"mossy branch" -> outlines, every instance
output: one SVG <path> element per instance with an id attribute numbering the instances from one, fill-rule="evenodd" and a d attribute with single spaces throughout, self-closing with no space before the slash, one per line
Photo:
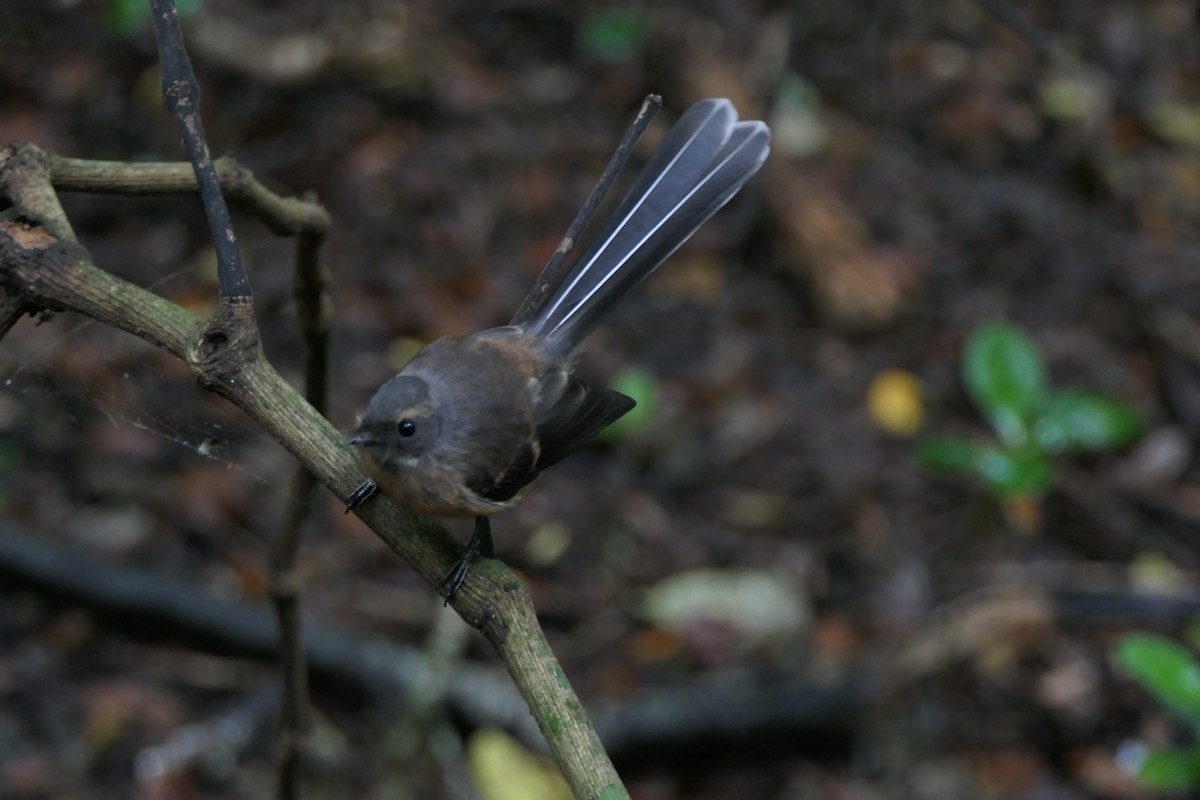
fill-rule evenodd
<path id="1" fill-rule="evenodd" d="M 344 498 L 364 479 L 354 454 L 340 433 L 277 373 L 262 352 L 252 314 L 245 304 L 223 304 L 212 319 L 204 320 L 166 300 L 97 268 L 87 251 L 75 239 L 52 185 L 53 166 L 62 164 L 29 143 L 0 149 L 0 191 L 19 216 L 0 223 L 0 286 L 4 307 L 32 314 L 48 311 L 74 311 L 137 336 L 183 359 L 199 384 L 236 404 L 340 498 Z M 450 605 L 493 644 L 511 674 L 578 798 L 620 798 L 628 796 L 538 623 L 528 591 L 513 573 L 496 560 L 479 563 Z M 411 514 L 381 497 L 358 512 L 371 529 L 433 586 L 438 586 L 463 549 L 441 526 Z M 164 171 L 179 180 L 177 165 L 164 165 Z M 137 168 L 153 171 L 149 164 Z"/>

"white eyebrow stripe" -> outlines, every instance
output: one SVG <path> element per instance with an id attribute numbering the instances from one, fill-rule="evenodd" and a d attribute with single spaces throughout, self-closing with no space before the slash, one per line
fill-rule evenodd
<path id="1" fill-rule="evenodd" d="M 640 197 L 586 264 L 576 270 L 575 276 L 568 286 L 560 292 L 552 305 L 541 315 L 542 319 L 550 319 L 569 293 L 573 290 L 603 255 L 612 242 L 635 216 L 648 199 L 653 195 L 656 188 L 667 176 L 675 165 L 709 123 L 724 107 L 717 103 L 703 122 L 698 125 L 692 134 L 654 181 Z M 564 319 L 553 327 L 557 328 L 578 309 L 578 303 Z M 610 272 L 599 285 L 605 284 L 614 272 Z M 617 265 L 622 265 L 628 261 L 628 256 Z M 589 298 L 594 294 L 594 290 L 588 294 Z M 645 242 L 644 238 L 638 246 Z"/>
<path id="2" fill-rule="evenodd" d="M 635 246 L 631 248 L 622 260 L 615 265 L 610 270 L 582 299 L 577 302 L 555 326 L 555 328 L 565 325 L 596 292 L 604 286 L 655 233 L 677 213 L 681 206 L 685 203 L 711 179 L 728 162 L 749 144 L 751 136 L 747 136 L 742 143 L 732 150 L 727 157 L 717 164 L 666 214 L 659 221 Z"/>

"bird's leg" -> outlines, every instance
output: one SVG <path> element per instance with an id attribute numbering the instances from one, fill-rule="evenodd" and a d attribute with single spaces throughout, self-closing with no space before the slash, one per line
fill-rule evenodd
<path id="1" fill-rule="evenodd" d="M 479 557 L 494 558 L 494 548 L 490 525 L 490 518 L 483 516 L 476 516 L 474 532 L 463 554 L 442 581 L 441 586 L 446 589 L 445 604 L 456 594 L 464 582 L 474 561 Z"/>

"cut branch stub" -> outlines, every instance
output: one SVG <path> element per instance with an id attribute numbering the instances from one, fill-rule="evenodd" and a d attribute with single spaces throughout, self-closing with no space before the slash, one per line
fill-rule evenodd
<path id="1" fill-rule="evenodd" d="M 249 298 L 223 298 L 217 310 L 208 322 L 195 344 L 188 362 L 192 368 L 193 375 L 201 385 L 227 395 L 225 388 L 235 384 L 239 375 L 261 356 L 261 342 L 255 322 L 252 303 Z"/>
<path id="2" fill-rule="evenodd" d="M 0 259 L 12 266 L 10 270 L 0 271 L 0 284 L 6 289 L 7 305 L 20 307 L 24 313 L 66 310 L 65 306 L 54 301 L 46 288 L 49 284 L 59 284 L 72 280 L 71 273 L 80 260 L 80 256 L 87 257 L 82 247 L 71 241 L 58 238 L 51 231 L 39 224 L 22 219 L 0 222 Z"/>

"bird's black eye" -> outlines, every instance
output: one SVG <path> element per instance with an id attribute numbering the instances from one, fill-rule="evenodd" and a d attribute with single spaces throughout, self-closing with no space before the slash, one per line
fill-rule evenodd
<path id="1" fill-rule="evenodd" d="M 397 428 L 399 435 L 406 438 L 413 436 L 416 432 L 417 426 L 411 419 L 405 418 L 399 421 Z"/>

